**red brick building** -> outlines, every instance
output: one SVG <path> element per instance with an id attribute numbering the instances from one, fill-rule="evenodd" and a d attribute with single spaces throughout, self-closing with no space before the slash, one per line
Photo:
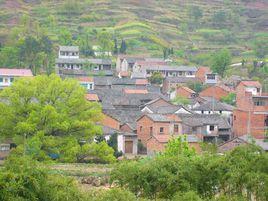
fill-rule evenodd
<path id="1" fill-rule="evenodd" d="M 200 80 L 203 82 L 201 83 L 205 83 L 206 79 L 206 74 L 211 73 L 212 72 L 209 67 L 199 67 L 196 73 L 196 77 Z"/>
<path id="2" fill-rule="evenodd" d="M 151 114 L 146 114 L 142 116 L 137 120 L 137 132 L 138 138 L 143 145 L 147 147 L 147 142 L 149 138 L 153 136 L 157 136 L 174 135 L 178 135 L 182 134 L 182 128 L 181 121 L 179 117 L 175 115 L 171 115 Z"/>
<path id="3" fill-rule="evenodd" d="M 236 88 L 237 98 L 236 96 L 237 109 L 234 110 L 233 115 L 234 116 L 233 123 L 234 124 L 233 128 L 235 136 L 242 136 L 246 134 L 251 135 L 255 138 L 260 139 L 264 139 L 266 133 L 268 129 L 268 94 L 262 93 L 262 87 L 260 83 L 256 81 L 241 81 Z"/>
<path id="4" fill-rule="evenodd" d="M 224 85 L 213 85 L 215 86 L 211 86 L 205 89 L 198 94 L 202 97 L 211 97 L 216 99 L 219 100 L 223 97 L 228 95 L 229 93 L 233 92 L 230 88 Z"/>

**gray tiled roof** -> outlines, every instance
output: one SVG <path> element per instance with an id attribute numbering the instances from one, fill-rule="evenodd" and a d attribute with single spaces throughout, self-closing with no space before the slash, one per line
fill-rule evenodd
<path id="1" fill-rule="evenodd" d="M 103 110 L 104 113 L 116 119 L 122 123 L 120 124 L 128 123 L 135 131 L 136 127 L 136 119 L 138 119 L 142 114 L 140 110 L 130 109 L 115 109 L 111 110 Z"/>
<path id="2" fill-rule="evenodd" d="M 153 121 L 160 122 L 168 122 L 172 121 L 165 116 L 166 115 L 158 114 L 146 114 L 146 116 L 147 116 L 153 120 Z"/>
<path id="3" fill-rule="evenodd" d="M 224 103 L 214 100 L 216 101 L 208 101 L 193 109 L 193 110 L 198 111 L 214 111 L 212 110 L 217 111 L 233 111 L 234 107 L 231 105 Z"/>
<path id="4" fill-rule="evenodd" d="M 56 62 L 57 64 L 59 63 L 76 64 L 83 64 L 88 62 L 93 64 L 97 64 L 110 65 L 112 64 L 112 61 L 109 59 L 91 59 L 75 58 L 56 58 Z"/>
<path id="5" fill-rule="evenodd" d="M 197 67 L 187 66 L 147 66 L 146 69 L 149 70 L 158 70 L 173 71 L 190 71 L 195 72 L 197 71 Z"/>
<path id="6" fill-rule="evenodd" d="M 187 109 L 180 105 L 176 105 L 164 106 L 159 106 L 155 107 L 155 106 L 150 105 L 146 107 L 154 113 L 161 114 L 173 114 L 177 111 L 182 108 L 186 110 L 187 110 Z"/>
<path id="7" fill-rule="evenodd" d="M 182 122 L 190 126 L 194 126 L 194 127 L 198 126 L 209 125 L 218 125 L 219 127 L 219 129 L 230 129 L 231 127 L 231 126 L 227 120 L 227 119 L 217 114 L 208 114 L 210 115 L 202 114 L 178 114 L 178 115 L 182 120 Z"/>
<path id="8" fill-rule="evenodd" d="M 166 76 L 165 81 L 167 81 L 171 83 L 181 83 L 196 82 L 200 82 L 200 80 L 198 78 L 194 77 L 167 77 Z"/>
<path id="9" fill-rule="evenodd" d="M 62 51 L 68 51 L 75 52 L 79 51 L 79 47 L 77 46 L 59 46 L 59 50 Z"/>

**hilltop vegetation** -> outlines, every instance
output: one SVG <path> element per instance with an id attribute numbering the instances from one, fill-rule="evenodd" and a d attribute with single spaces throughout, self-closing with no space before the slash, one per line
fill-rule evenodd
<path id="1" fill-rule="evenodd" d="M 164 1 L 154 1 L 150 0 L 142 1 L 133 0 L 129 1 L 119 0 L 102 0 L 98 1 L 86 0 L 74 1 L 76 0 L 49 0 L 45 1 L 35 0 L 2 0 L 0 3 L 1 10 L 0 15 L 1 22 L 0 31 L 1 43 L 6 44 L 9 33 L 10 27 L 16 27 L 19 23 L 23 15 L 29 15 L 34 22 L 38 22 L 40 27 L 44 28 L 53 41 L 59 44 L 63 44 L 62 35 L 69 35 L 74 40 L 64 42 L 78 44 L 83 48 L 87 45 L 96 45 L 97 41 L 97 33 L 104 29 L 111 33 L 113 39 L 120 41 L 124 38 L 127 42 L 129 53 L 137 53 L 141 51 L 155 55 L 162 55 L 163 49 L 173 47 L 176 55 L 183 61 L 188 60 L 196 60 L 196 55 L 198 58 L 198 62 L 202 62 L 208 53 L 223 47 L 231 49 L 233 54 L 238 57 L 252 57 L 252 46 L 255 39 L 262 38 L 268 38 L 267 31 L 268 2 L 260 0 L 256 1 L 246 0 L 234 1 L 226 0 L 224 1 L 198 0 L 186 1 L 181 0 L 175 1 L 170 0 Z M 83 44 L 81 38 L 87 37 L 89 44 Z"/>

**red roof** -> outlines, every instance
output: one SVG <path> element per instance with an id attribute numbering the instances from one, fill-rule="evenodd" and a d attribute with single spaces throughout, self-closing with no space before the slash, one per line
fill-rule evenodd
<path id="1" fill-rule="evenodd" d="M 124 77 L 128 77 L 129 76 L 129 72 L 127 71 L 121 71 L 120 73 L 119 71 L 119 76 Z"/>
<path id="2" fill-rule="evenodd" d="M 93 78 L 91 77 L 80 77 L 77 79 L 81 82 L 93 82 Z"/>
<path id="3" fill-rule="evenodd" d="M 244 85 L 244 86 L 251 87 L 261 87 L 262 86 L 259 81 L 241 81 L 240 83 Z"/>
<path id="4" fill-rule="evenodd" d="M 14 69 L 4 68 L 0 68 L 0 75 L 8 76 L 23 77 L 32 77 L 33 75 L 30 69 Z"/>
<path id="5" fill-rule="evenodd" d="M 143 89 L 124 89 L 124 92 L 127 94 L 148 94 L 148 91 Z"/>
<path id="6" fill-rule="evenodd" d="M 137 79 L 136 81 L 136 85 L 147 85 L 148 84 L 148 80 L 146 79 Z"/>
<path id="7" fill-rule="evenodd" d="M 196 92 L 191 89 L 185 86 L 180 86 L 182 87 L 178 87 L 184 89 L 184 90 L 189 92 L 190 93 L 194 93 Z"/>
<path id="8" fill-rule="evenodd" d="M 86 99 L 89 101 L 99 101 L 98 95 L 96 94 L 86 94 Z"/>

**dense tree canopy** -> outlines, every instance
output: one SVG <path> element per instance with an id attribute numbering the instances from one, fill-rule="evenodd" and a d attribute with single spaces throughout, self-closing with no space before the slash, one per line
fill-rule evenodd
<path id="1" fill-rule="evenodd" d="M 224 76 L 224 74 L 227 68 L 231 63 L 231 54 L 229 50 L 227 49 L 223 49 L 217 52 L 212 56 L 212 60 L 211 64 L 212 70 L 216 73 L 217 73 L 222 76 Z"/>
<path id="2" fill-rule="evenodd" d="M 0 134 L 7 136 L 24 136 L 25 134 L 28 136 L 32 136 L 41 131 L 45 133 L 45 135 L 60 136 L 73 136 L 89 138 L 95 134 L 100 133 L 100 129 L 95 123 L 101 119 L 101 108 L 99 104 L 86 101 L 84 97 L 85 93 L 84 89 L 79 85 L 77 81 L 70 79 L 63 80 L 55 75 L 48 76 L 40 76 L 30 79 L 29 78 L 16 80 L 11 87 L 4 89 L 0 94 L 1 99 L 0 108 Z"/>

